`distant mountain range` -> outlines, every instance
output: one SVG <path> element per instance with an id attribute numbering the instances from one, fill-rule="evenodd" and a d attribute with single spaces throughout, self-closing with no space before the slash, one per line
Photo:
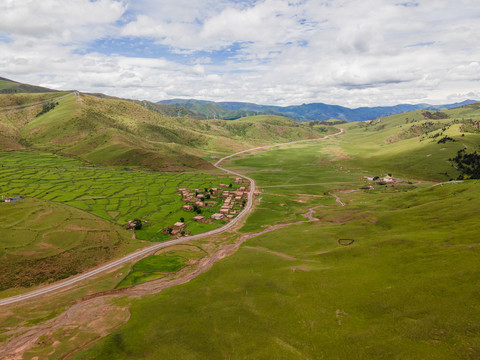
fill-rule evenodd
<path id="1" fill-rule="evenodd" d="M 231 120 L 243 117 L 264 114 L 270 114 L 284 116 L 300 122 L 315 120 L 321 120 L 337 119 L 350 122 L 371 120 L 386 116 L 422 109 L 427 110 L 444 110 L 462 106 L 477 102 L 473 100 L 468 100 L 458 103 L 441 105 L 419 104 L 402 104 L 393 106 L 349 108 L 341 106 L 318 103 L 302 104 L 304 105 L 282 107 L 278 106 L 260 105 L 252 103 L 238 102 L 216 102 L 191 99 L 173 99 L 161 101 L 157 103 L 172 106 L 180 106 L 188 109 L 199 115 L 209 118 L 218 118 Z"/>

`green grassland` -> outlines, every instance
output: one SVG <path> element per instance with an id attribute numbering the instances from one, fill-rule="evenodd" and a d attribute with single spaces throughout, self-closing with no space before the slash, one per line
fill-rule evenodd
<path id="1" fill-rule="evenodd" d="M 181 256 L 167 256 L 153 255 L 141 260 L 134 265 L 128 275 L 118 284 L 116 288 L 122 288 L 163 277 L 167 273 L 175 272 L 182 268 L 185 264 Z"/>
<path id="2" fill-rule="evenodd" d="M 136 231 L 137 238 L 151 240 L 166 240 L 168 236 L 160 232 L 167 226 L 172 225 L 183 217 L 188 224 L 186 230 L 192 233 L 198 233 L 218 227 L 222 223 L 206 224 L 193 223 L 190 219 L 197 214 L 182 211 L 183 201 L 178 192 L 179 188 L 199 189 L 217 187 L 221 183 L 229 184 L 234 181 L 230 177 L 217 175 L 144 172 L 90 166 L 80 161 L 62 157 L 53 154 L 24 151 L 0 153 L 0 194 L 7 196 L 15 196 L 20 195 L 69 205 L 123 226 L 130 220 L 137 218 L 147 221 L 141 230 Z M 203 208 L 203 214 L 207 217 L 220 209 L 221 201 L 217 201 L 216 205 L 208 208 Z"/>
<path id="3" fill-rule="evenodd" d="M 476 222 L 471 216 L 480 195 L 477 181 L 401 191 L 372 194 L 366 191 L 344 195 L 350 205 L 346 208 L 333 205 L 318 212 L 321 221 L 284 228 L 252 239 L 235 255 L 220 262 L 209 271 L 189 283 L 137 301 L 132 308 L 132 317 L 128 324 L 89 350 L 78 355 L 76 359 L 128 359 L 132 358 L 233 359 L 341 359 L 353 357 L 357 359 L 442 359 L 477 358 L 480 354 L 480 324 L 478 288 L 479 232 Z M 351 246 L 338 245 L 338 238 L 349 238 L 355 240 Z"/>
<path id="4" fill-rule="evenodd" d="M 443 180 L 441 172 L 452 171 L 447 159 L 457 150 L 436 142 L 431 131 L 412 137 L 402 132 L 405 115 L 401 118 L 383 119 L 384 128 L 368 129 L 366 124 L 347 125 L 346 135 L 320 143 L 299 145 L 246 155 L 228 163 L 231 168 L 247 173 L 256 180 L 261 191 L 255 211 L 241 230 L 259 232 L 269 225 L 306 220 L 302 215 L 312 206 L 319 221 L 287 226 L 248 240 L 236 254 L 217 263 L 210 271 L 183 285 L 134 301 L 130 322 L 91 348 L 78 354 L 75 359 L 176 359 L 347 359 L 439 359 L 478 358 L 480 354 L 480 301 L 478 284 L 480 255 L 478 241 L 480 233 L 475 216 L 480 195 L 480 182 L 472 180 L 461 183 L 440 184 L 416 179 Z M 391 186 L 366 181 L 365 175 L 384 175 L 391 172 L 408 180 Z M 437 129 L 474 148 L 479 139 L 456 133 L 457 123 L 442 131 L 446 124 Z M 428 162 L 422 162 L 425 152 L 438 144 L 440 155 L 427 157 Z M 341 206 L 331 195 L 338 195 L 347 206 Z M 350 239 L 354 242 L 346 247 L 340 239 Z M 424 122 L 423 115 L 419 112 L 415 121 Z M 371 184 L 375 190 L 361 190 Z"/>
<path id="5" fill-rule="evenodd" d="M 0 202 L 0 225 L 2 229 L 0 240 L 0 291 L 12 288 L 24 288 L 43 283 L 50 282 L 68 277 L 105 262 L 112 258 L 132 251 L 140 246 L 140 242 L 132 240 L 129 232 L 109 222 L 71 207 L 47 201 L 27 198 L 13 203 Z"/>

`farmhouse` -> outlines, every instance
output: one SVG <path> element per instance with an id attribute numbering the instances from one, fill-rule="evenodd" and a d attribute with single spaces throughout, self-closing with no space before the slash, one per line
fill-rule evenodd
<path id="1" fill-rule="evenodd" d="M 214 214 L 210 217 L 214 220 L 219 220 L 223 219 L 224 215 L 219 213 L 215 213 L 217 214 Z"/>
<path id="2" fill-rule="evenodd" d="M 178 222 L 173 225 L 173 230 L 176 231 L 180 231 L 184 229 L 185 225 L 185 223 L 183 222 Z"/>
<path id="3" fill-rule="evenodd" d="M 204 216 L 198 215 L 192 218 L 192 220 L 196 222 L 205 222 L 205 220 L 206 220 Z"/>

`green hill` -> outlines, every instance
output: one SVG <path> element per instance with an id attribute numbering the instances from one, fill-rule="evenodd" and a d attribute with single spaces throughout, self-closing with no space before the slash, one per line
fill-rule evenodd
<path id="1" fill-rule="evenodd" d="M 268 144 L 322 136 L 336 129 L 326 126 L 311 126 L 299 124 L 289 119 L 273 116 L 263 116 L 247 118 L 237 121 L 211 120 L 201 120 L 187 116 L 179 116 L 178 112 L 183 110 L 163 105 L 92 96 L 83 94 L 78 96 L 66 93 L 40 93 L 36 94 L 16 94 L 0 95 L 0 150 L 12 150 L 30 148 L 80 158 L 88 162 L 114 166 L 152 169 L 157 170 L 180 171 L 186 169 L 213 169 L 208 158 L 262 144 Z M 53 99 L 54 107 L 45 111 L 44 106 L 48 106 L 49 100 Z"/>
<path id="2" fill-rule="evenodd" d="M 38 86 L 35 86 L 27 84 L 20 83 L 15 81 L 0 77 L 0 94 L 21 93 L 37 93 L 54 92 L 58 92 L 58 90 L 54 90 Z"/>
<path id="3" fill-rule="evenodd" d="M 378 173 L 393 172 L 400 176 L 415 176 L 420 178 L 444 181 L 455 179 L 464 173 L 458 166 L 449 160 L 455 157 L 460 150 L 464 149 L 467 154 L 480 150 L 480 132 L 476 124 L 480 123 L 480 103 L 476 103 L 440 112 L 419 110 L 379 119 L 369 122 L 350 123 L 344 126 L 348 133 L 341 139 L 344 149 L 352 156 L 351 164 L 361 165 Z"/>

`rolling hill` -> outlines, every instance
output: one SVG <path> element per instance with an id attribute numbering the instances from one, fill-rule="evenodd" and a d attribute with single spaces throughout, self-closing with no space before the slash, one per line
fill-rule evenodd
<path id="1" fill-rule="evenodd" d="M 229 122 L 222 120 L 201 120 L 191 115 L 188 110 L 150 103 L 72 93 L 52 93 L 8 94 L 0 95 L 0 149 L 5 150 L 32 149 L 62 154 L 66 156 L 76 157 L 89 162 L 112 166 L 159 170 L 178 171 L 186 169 L 214 169 L 209 161 L 210 157 L 224 154 L 234 149 L 242 149 L 255 145 L 318 137 L 335 130 L 331 127 L 319 125 L 307 126 L 282 117 L 264 116 L 244 118 L 240 121 Z M 43 111 L 48 104 L 56 104 L 53 108 Z"/>

